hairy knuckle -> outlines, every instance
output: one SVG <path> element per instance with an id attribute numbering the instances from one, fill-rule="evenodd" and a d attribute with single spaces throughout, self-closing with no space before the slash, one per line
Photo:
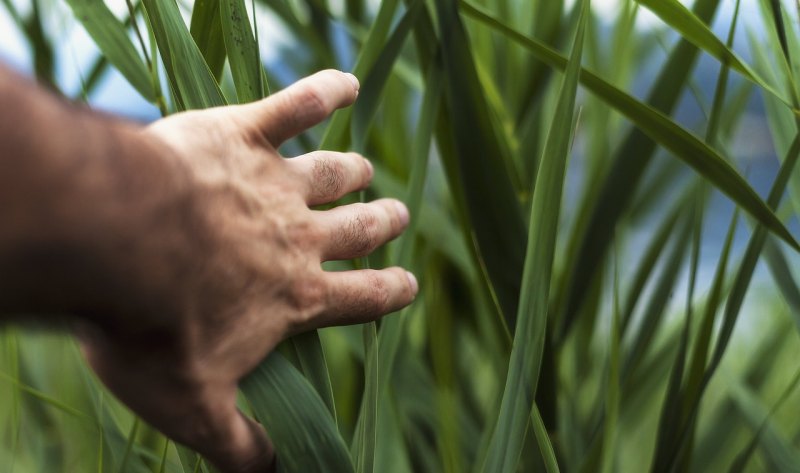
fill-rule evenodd
<path id="1" fill-rule="evenodd" d="M 389 305 L 390 297 L 390 288 L 386 280 L 380 276 L 376 271 L 367 276 L 368 301 L 374 311 L 382 314 L 386 311 Z"/>
<path id="2" fill-rule="evenodd" d="M 360 255 L 368 252 L 376 247 L 378 236 L 378 220 L 366 207 L 362 207 L 358 213 L 351 220 L 347 230 L 348 238 L 353 252 Z"/>
<path id="3" fill-rule="evenodd" d="M 316 189 L 320 196 L 334 196 L 339 194 L 342 190 L 344 186 L 345 174 L 344 166 L 341 162 L 326 156 L 319 156 L 314 161 L 312 173 Z"/>

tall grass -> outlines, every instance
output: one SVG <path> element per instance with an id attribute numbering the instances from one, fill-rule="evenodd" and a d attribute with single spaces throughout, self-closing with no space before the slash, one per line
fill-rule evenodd
<path id="1" fill-rule="evenodd" d="M 285 472 L 389 472 L 800 471 L 800 370 L 800 291 L 795 279 L 800 181 L 795 165 L 800 154 L 799 9 L 796 2 L 695 0 L 690 10 L 676 0 L 623 0 L 612 18 L 594 13 L 589 0 L 343 0 L 198 0 L 193 4 L 164 0 L 128 1 L 125 17 L 116 17 L 101 0 L 65 0 L 76 20 L 91 36 L 101 53 L 82 73 L 82 90 L 64 90 L 55 71 L 58 60 L 46 18 L 65 8 L 56 0 L 32 0 L 32 9 L 7 0 L 2 4 L 29 42 L 38 78 L 66 95 L 91 99 L 113 67 L 161 114 L 259 99 L 285 82 L 326 66 L 353 70 L 363 83 L 358 103 L 285 146 L 286 155 L 324 148 L 361 150 L 376 163 L 375 182 L 365 197 L 391 196 L 407 200 L 413 217 L 408 233 L 364 262 L 332 264 L 330 269 L 401 264 L 421 276 L 418 302 L 374 326 L 331 328 L 289 339 L 242 383 L 241 407 L 268 427 Z M 190 472 L 210 470 L 196 454 L 163 438 L 108 394 L 82 362 L 74 342 L 64 336 L 6 327 L 0 339 L 0 471 L 75 471 Z M 269 14 L 292 35 L 278 60 L 263 65 L 259 55 L 271 46 L 259 40 Z M 745 140 L 754 139 L 753 123 L 770 144 L 758 156 L 771 177 L 748 180 Z M 658 17 L 659 27 L 636 26 L 645 12 Z"/>

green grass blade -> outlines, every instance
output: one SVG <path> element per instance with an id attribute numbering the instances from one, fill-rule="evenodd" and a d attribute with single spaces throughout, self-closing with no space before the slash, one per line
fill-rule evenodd
<path id="1" fill-rule="evenodd" d="M 495 128 L 477 71 L 468 36 L 457 10 L 455 1 L 436 2 L 441 34 L 442 59 L 444 64 L 445 108 L 449 121 L 444 136 L 439 136 L 439 143 L 449 183 L 462 218 L 467 223 L 465 231 L 473 248 L 490 290 L 509 328 L 513 332 L 517 312 L 524 255 L 526 230 L 517 196 L 505 165 L 509 160 L 502 157 L 507 147 L 500 144 L 500 135 Z"/>
<path id="2" fill-rule="evenodd" d="M 245 103 L 259 100 L 265 96 L 264 83 L 262 79 L 262 67 L 259 55 L 259 50 L 247 13 L 244 0 L 220 0 L 220 17 L 226 50 L 239 103 Z"/>
<path id="3" fill-rule="evenodd" d="M 424 5 L 421 0 L 417 0 L 407 10 L 386 43 L 382 52 L 365 78 L 361 86 L 358 99 L 354 106 L 353 111 L 351 129 L 351 141 L 353 150 L 363 151 L 370 126 L 381 99 L 384 87 L 401 52 L 409 33 L 414 26 Z"/>
<path id="4" fill-rule="evenodd" d="M 399 0 L 383 0 L 373 23 L 361 49 L 352 72 L 356 77 L 363 78 L 379 58 L 391 25 Z M 352 107 L 339 111 L 334 114 L 327 128 L 321 141 L 320 148 L 325 149 L 345 149 L 348 145 L 348 129 L 353 111 Z"/>
<path id="5" fill-rule="evenodd" d="M 225 43 L 220 14 L 220 0 L 196 0 L 193 7 L 190 28 L 191 34 L 216 80 L 219 80 L 222 74 L 226 57 Z"/>
<path id="6" fill-rule="evenodd" d="M 638 331 L 633 335 L 629 337 L 633 344 L 626 354 L 623 366 L 622 379 L 626 386 L 630 383 L 652 345 L 652 341 L 663 318 L 665 308 L 671 296 L 676 283 L 679 272 L 683 264 L 688 244 L 691 240 L 692 220 L 685 217 L 670 250 L 667 256 L 659 278 L 656 282 L 651 296 L 646 305 Z"/>
<path id="7" fill-rule="evenodd" d="M 115 17 L 102 0 L 67 0 L 76 18 L 85 28 L 103 54 L 108 60 L 147 101 L 154 102 L 156 95 L 151 78 L 145 63 L 130 40 L 123 24 Z"/>
<path id="8" fill-rule="evenodd" d="M 699 19 L 687 8 L 676 0 L 635 0 L 657 15 L 666 23 L 681 34 L 683 38 L 689 41 L 712 56 L 718 59 L 723 65 L 728 66 L 740 73 L 747 79 L 763 89 L 785 104 L 788 108 L 793 108 L 791 102 L 776 91 L 774 87 L 768 83 L 717 37 L 705 23 Z"/>
<path id="9" fill-rule="evenodd" d="M 657 109 L 639 101 L 587 70 L 583 70 L 581 76 L 582 84 L 628 118 L 645 134 L 693 168 L 734 201 L 796 250 L 800 251 L 800 246 L 787 229 L 741 175 L 711 147 L 683 128 Z M 552 67 L 563 69 L 566 65 L 566 59 L 558 53 L 545 45 L 507 27 L 494 18 L 463 0 L 461 4 L 466 13 L 516 41 Z M 642 158 L 636 153 L 631 153 L 632 158 Z"/>
<path id="10" fill-rule="evenodd" d="M 225 105 L 226 102 L 213 75 L 188 30 L 177 5 L 174 0 L 143 0 L 151 27 L 156 39 L 161 56 L 173 91 L 179 101 L 178 105 L 180 109 L 199 109 Z"/>
<path id="11" fill-rule="evenodd" d="M 311 331 L 293 336 L 289 342 L 294 349 L 296 357 L 302 369 L 303 373 L 328 408 L 335 422 L 337 420 L 332 386 L 323 348 L 317 331 Z"/>
<path id="12" fill-rule="evenodd" d="M 546 473 L 559 473 L 560 471 L 556 456 L 551 443 L 550 438 L 541 416 L 538 406 L 534 403 L 531 419 L 532 419 L 532 425 L 536 441 L 539 447 L 541 455 L 544 461 Z"/>
<path id="13" fill-rule="evenodd" d="M 308 381 L 287 361 L 278 353 L 274 352 L 241 383 L 241 388 L 251 405 L 256 418 L 265 426 L 275 447 L 280 471 L 288 473 L 355 472 L 346 447 L 327 408 Z"/>
<path id="14" fill-rule="evenodd" d="M 375 322 L 364 325 L 362 330 L 365 356 L 364 364 L 365 374 L 364 392 L 355 435 L 351 449 L 352 455 L 355 462 L 355 472 L 360 473 L 370 473 L 374 470 L 378 428 L 379 384 L 379 350 L 376 326 Z"/>
<path id="15" fill-rule="evenodd" d="M 766 239 L 764 251 L 764 257 L 775 282 L 789 308 L 798 330 L 800 332 L 800 291 L 782 249 L 775 240 L 771 238 Z"/>
<path id="16" fill-rule="evenodd" d="M 517 323 L 506 382 L 497 423 L 492 437 L 483 471 L 495 473 L 508 473 L 516 471 L 530 413 L 534 406 L 534 401 L 543 354 L 548 314 L 548 297 L 550 288 L 566 166 L 571 145 L 574 115 L 585 32 L 591 1 L 584 0 L 572 50 L 537 176 L 531 208 L 530 224 Z M 537 436 L 537 440 L 544 443 L 542 451 L 552 450 L 548 439 Z"/>
<path id="17" fill-rule="evenodd" d="M 747 464 L 761 441 L 764 433 L 770 430 L 770 422 L 777 412 L 785 403 L 790 397 L 792 393 L 800 384 L 800 370 L 798 370 L 781 394 L 777 401 L 772 406 L 745 449 L 739 454 L 729 468 L 729 473 L 740 473 L 744 471 Z"/>

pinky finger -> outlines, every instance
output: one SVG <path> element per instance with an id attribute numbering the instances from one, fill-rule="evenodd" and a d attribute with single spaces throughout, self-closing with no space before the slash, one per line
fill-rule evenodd
<path id="1" fill-rule="evenodd" d="M 380 270 L 359 270 L 324 273 L 328 283 L 330 297 L 328 310 L 324 311 L 315 325 L 321 327 L 326 326 L 365 323 L 379 318 L 384 315 L 401 309 L 413 302 L 418 290 L 418 283 L 413 274 L 397 267 Z"/>

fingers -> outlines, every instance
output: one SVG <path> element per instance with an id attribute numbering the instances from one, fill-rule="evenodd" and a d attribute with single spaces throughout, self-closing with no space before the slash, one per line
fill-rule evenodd
<path id="1" fill-rule="evenodd" d="M 294 168 L 301 177 L 304 187 L 303 192 L 308 205 L 318 205 L 332 202 L 351 192 L 366 188 L 371 180 L 374 172 L 371 164 L 359 154 L 318 151 L 285 161 Z"/>
<path id="2" fill-rule="evenodd" d="M 414 275 L 398 267 L 379 270 L 361 270 L 324 273 L 323 277 L 329 293 L 328 308 L 310 322 L 317 328 L 336 325 L 366 323 L 386 314 L 399 310 L 413 302 L 418 290 L 418 284 Z"/>
<path id="3" fill-rule="evenodd" d="M 318 213 L 318 221 L 323 228 L 322 233 L 325 237 L 322 242 L 321 257 L 323 261 L 351 259 L 367 255 L 379 246 L 398 236 L 406 227 L 409 221 L 409 214 L 407 208 L 402 202 L 392 199 L 382 199 L 369 203 L 360 203 L 342 206 L 326 211 Z"/>
<path id="4" fill-rule="evenodd" d="M 288 139 L 323 121 L 337 109 L 349 106 L 355 101 L 359 87 L 358 80 L 351 74 L 333 70 L 325 70 L 300 80 L 287 88 L 263 100 L 242 106 L 239 110 L 246 115 L 251 114 L 256 119 L 258 128 L 272 145 L 277 148 Z"/>

